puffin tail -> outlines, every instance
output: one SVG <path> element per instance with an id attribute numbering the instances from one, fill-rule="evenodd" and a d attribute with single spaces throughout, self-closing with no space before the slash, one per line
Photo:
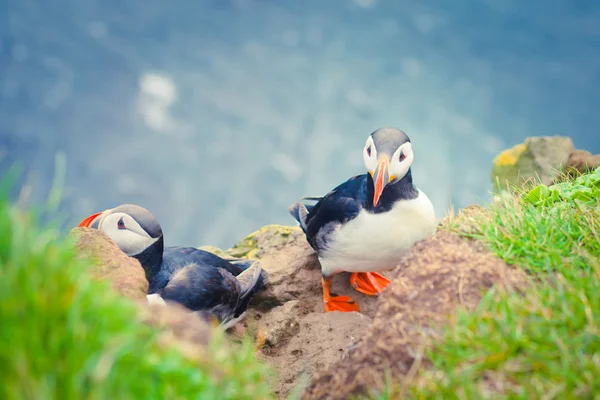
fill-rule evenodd
<path id="1" fill-rule="evenodd" d="M 251 259 L 246 259 L 231 257 L 222 257 L 223 259 L 236 266 L 243 270 L 235 276 L 239 279 L 239 278 L 242 273 L 245 273 L 249 269 L 253 267 L 257 262 L 257 260 Z M 268 282 L 268 274 L 263 268 L 259 268 L 261 272 L 256 283 L 256 292 L 264 287 L 265 287 Z"/>
<path id="2" fill-rule="evenodd" d="M 254 261 L 252 265 L 237 276 L 236 277 L 240 285 L 240 299 L 242 300 L 249 296 L 249 295 L 253 294 L 254 290 L 261 280 L 266 280 L 266 272 L 262 269 L 259 261 Z"/>
<path id="3" fill-rule="evenodd" d="M 232 318 L 239 320 L 246 312 L 248 306 L 255 294 L 265 286 L 268 280 L 268 274 L 261 266 L 260 261 L 255 260 L 250 267 L 246 269 L 236 277 L 239 284 L 239 298 L 233 314 Z"/>
<path id="4" fill-rule="evenodd" d="M 309 213 L 309 210 L 306 205 L 298 202 L 289 207 L 288 210 L 292 217 L 297 221 L 304 232 L 306 232 L 306 219 Z"/>

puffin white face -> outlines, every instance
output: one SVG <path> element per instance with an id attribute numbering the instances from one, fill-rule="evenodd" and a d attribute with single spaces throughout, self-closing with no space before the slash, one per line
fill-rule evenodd
<path id="1" fill-rule="evenodd" d="M 363 152 L 363 158 L 365 166 L 371 175 L 373 176 L 374 172 L 377 167 L 377 149 L 374 142 L 372 136 L 369 136 L 366 142 Z"/>
<path id="2" fill-rule="evenodd" d="M 373 206 L 377 205 L 384 188 L 388 184 L 401 179 L 405 176 L 413 163 L 414 157 L 411 143 L 407 141 L 398 146 L 390 147 L 393 142 L 389 141 L 380 142 L 380 148 L 378 149 L 372 135 L 366 141 L 363 153 L 363 158 L 365 166 L 367 170 L 373 178 L 375 188 L 374 189 Z"/>
<path id="3" fill-rule="evenodd" d="M 141 253 L 157 241 L 160 237 L 154 238 L 140 226 L 140 224 L 130 215 L 124 212 L 113 212 L 113 210 L 107 210 L 101 213 L 94 214 L 82 221 L 78 227 L 94 227 L 103 232 L 111 238 L 123 252 L 129 256 L 135 256 Z"/>
<path id="4" fill-rule="evenodd" d="M 134 256 L 142 252 L 156 242 L 157 238 L 152 238 L 139 224 L 136 220 L 126 213 L 118 212 L 116 213 L 111 213 L 101 218 L 98 228 L 114 240 L 120 249 L 129 256 Z"/>
<path id="5" fill-rule="evenodd" d="M 412 145 L 409 141 L 400 146 L 392 156 L 388 169 L 389 171 L 389 183 L 395 180 L 402 179 L 407 173 L 413 162 L 414 158 L 414 154 L 412 150 Z"/>

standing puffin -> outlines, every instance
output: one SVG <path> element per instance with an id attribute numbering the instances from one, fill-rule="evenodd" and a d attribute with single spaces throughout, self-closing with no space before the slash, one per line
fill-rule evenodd
<path id="1" fill-rule="evenodd" d="M 349 296 L 330 296 L 330 280 L 332 276 L 343 271 L 351 272 L 350 285 L 358 291 L 368 295 L 378 295 L 386 288 L 390 281 L 377 272 L 393 268 L 405 252 L 416 242 L 434 233 L 436 228 L 434 207 L 426 195 L 413 184 L 411 169 L 414 157 L 409 137 L 401 130 L 394 128 L 381 128 L 371 133 L 366 142 L 363 152 L 364 165 L 369 173 L 356 176 L 341 184 L 323 197 L 305 197 L 301 199 L 317 201 L 313 206 L 297 203 L 289 207 L 289 212 L 299 223 L 310 245 L 317 253 L 321 266 L 324 303 L 325 311 L 359 311 L 358 305 Z"/>
<path id="2" fill-rule="evenodd" d="M 139 261 L 144 269 L 149 283 L 148 300 L 163 303 L 160 298 L 176 302 L 194 311 L 210 312 L 215 315 L 225 329 L 242 318 L 253 295 L 266 284 L 267 274 L 260 266 L 258 261 L 229 258 L 225 259 L 211 253 L 191 247 L 164 247 L 162 229 L 155 217 L 146 209 L 133 204 L 124 204 L 115 208 L 91 215 L 83 220 L 78 226 L 95 228 L 107 234 L 123 252 Z"/>

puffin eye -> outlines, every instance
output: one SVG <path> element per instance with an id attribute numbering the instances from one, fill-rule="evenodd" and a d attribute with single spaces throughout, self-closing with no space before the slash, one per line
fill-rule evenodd
<path id="1" fill-rule="evenodd" d="M 122 217 L 121 220 L 120 218 L 117 224 L 118 229 L 126 229 L 125 223 L 124 222 Z"/>
<path id="2" fill-rule="evenodd" d="M 400 152 L 399 159 L 400 162 L 402 162 L 406 157 L 403 152 Z"/>
<path id="3" fill-rule="evenodd" d="M 371 145 L 369 145 L 366 150 L 369 157 L 371 156 Z"/>

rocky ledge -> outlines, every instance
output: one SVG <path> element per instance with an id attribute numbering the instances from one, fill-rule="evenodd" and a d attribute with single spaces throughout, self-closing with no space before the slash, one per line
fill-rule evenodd
<path id="1" fill-rule="evenodd" d="M 444 231 L 418 244 L 395 269 L 387 272 L 388 277 L 393 277 L 393 283 L 380 298 L 365 296 L 351 289 L 348 284 L 349 274 L 341 274 L 334 279 L 333 292 L 352 296 L 362 309 L 360 313 L 324 313 L 318 261 L 299 228 L 271 225 L 253 233 L 232 248 L 224 251 L 214 248 L 207 249 L 222 255 L 249 256 L 260 261 L 270 275 L 269 287 L 254 298 L 246 319 L 229 331 L 233 337 L 251 334 L 255 336 L 260 357 L 274 368 L 278 376 L 274 391 L 279 398 L 286 398 L 295 390 L 303 390 L 303 398 L 343 398 L 382 385 L 387 369 L 391 368 L 392 374 L 403 376 L 418 357 L 419 344 L 425 338 L 436 334 L 435 324 L 446 322 L 458 307 L 472 308 L 478 303 L 484 290 L 494 285 L 512 287 L 522 283 L 521 274 L 472 244 Z M 100 245 L 103 256 L 99 257 L 96 278 L 112 280 L 114 289 L 136 300 L 147 284 L 138 261 L 122 256 L 114 243 L 100 232 L 86 228 L 78 229 L 73 232 L 79 239 L 79 249 L 86 254 L 96 254 Z M 139 303 L 141 319 L 162 329 L 165 340 L 178 341 L 188 354 L 199 351 L 208 341 L 210 328 L 204 321 L 190 316 L 188 311 L 174 304 L 165 307 L 147 306 L 142 299 Z"/>

